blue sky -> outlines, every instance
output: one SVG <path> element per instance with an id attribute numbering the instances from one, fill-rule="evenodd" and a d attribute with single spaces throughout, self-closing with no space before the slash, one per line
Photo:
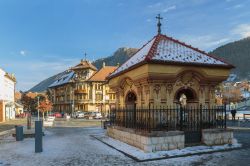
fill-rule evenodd
<path id="1" fill-rule="evenodd" d="M 44 79 L 77 64 L 84 56 L 85 51 L 87 54 L 87 58 L 92 61 L 104 57 L 109 56 L 120 47 L 132 47 L 137 48 L 149 40 L 155 35 L 157 30 L 155 17 L 159 12 L 164 17 L 162 31 L 163 33 L 192 45 L 206 51 L 210 51 L 217 47 L 226 43 L 250 36 L 250 0 L 161 0 L 0 0 L 0 67 L 7 71 L 15 74 L 17 78 L 17 90 L 27 90 Z"/>

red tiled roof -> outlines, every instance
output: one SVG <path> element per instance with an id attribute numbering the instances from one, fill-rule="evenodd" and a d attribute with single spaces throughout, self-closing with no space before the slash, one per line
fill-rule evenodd
<path id="1" fill-rule="evenodd" d="M 110 78 L 120 74 L 130 69 L 140 65 L 140 64 L 153 62 L 162 63 L 162 62 L 170 64 L 185 64 L 190 65 L 213 66 L 218 66 L 228 68 L 234 68 L 234 66 L 223 60 L 191 46 L 172 38 L 162 34 L 158 34 L 141 48 L 131 57 L 109 76 Z"/>
<path id="2" fill-rule="evenodd" d="M 107 76 L 108 76 L 117 69 L 117 66 L 105 66 L 98 71 L 90 78 L 89 79 L 88 81 L 105 81 Z"/>

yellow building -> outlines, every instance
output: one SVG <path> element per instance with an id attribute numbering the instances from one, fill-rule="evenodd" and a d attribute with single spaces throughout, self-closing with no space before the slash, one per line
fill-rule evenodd
<path id="1" fill-rule="evenodd" d="M 111 73 L 118 67 L 114 66 L 106 66 L 103 63 L 103 67 L 98 71 L 96 67 L 92 65 L 89 61 L 85 60 L 81 60 L 79 64 L 71 68 L 70 70 L 66 71 L 64 75 L 59 78 L 54 83 L 49 86 L 49 90 L 50 96 L 52 100 L 55 111 L 64 112 L 70 113 L 76 111 L 96 111 L 101 112 L 106 115 L 110 109 L 115 103 L 115 92 L 111 91 L 106 83 L 106 77 Z"/>
<path id="2" fill-rule="evenodd" d="M 201 105 L 209 107 L 215 104 L 215 88 L 218 84 L 227 79 L 230 69 L 234 67 L 223 60 L 222 60 L 184 43 L 159 33 L 159 34 L 154 37 L 127 61 L 123 64 L 113 73 L 109 77 L 109 86 L 116 92 L 117 98 L 116 108 L 135 108 L 162 107 L 171 106 L 180 102 L 180 98 L 182 94 L 185 94 L 187 101 L 187 105 L 195 107 Z"/>

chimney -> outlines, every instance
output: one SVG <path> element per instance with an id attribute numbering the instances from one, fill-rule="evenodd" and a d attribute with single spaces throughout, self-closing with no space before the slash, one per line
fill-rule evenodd
<path id="1" fill-rule="evenodd" d="M 103 67 L 105 67 L 105 62 L 103 62 Z"/>
<path id="2" fill-rule="evenodd" d="M 121 66 L 120 65 L 119 61 L 117 64 L 117 67 Z"/>

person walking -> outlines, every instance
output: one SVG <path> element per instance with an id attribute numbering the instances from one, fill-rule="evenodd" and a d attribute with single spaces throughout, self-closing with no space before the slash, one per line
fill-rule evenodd
<path id="1" fill-rule="evenodd" d="M 231 101 L 230 107 L 232 116 L 232 120 L 235 121 L 236 113 L 236 107 L 234 103 L 232 102 Z"/>

